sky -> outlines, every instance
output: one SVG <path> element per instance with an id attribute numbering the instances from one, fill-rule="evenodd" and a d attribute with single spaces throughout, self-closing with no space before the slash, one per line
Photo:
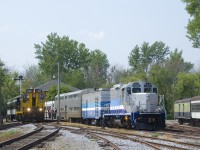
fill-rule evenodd
<path id="1" fill-rule="evenodd" d="M 39 44 L 46 41 L 46 37 L 51 33 L 56 33 L 60 36 L 69 36 L 69 38 L 85 44 L 88 49 L 93 50 L 98 49 L 105 53 L 111 65 L 118 65 L 128 69 L 129 66 L 128 61 L 128 57 L 132 49 L 137 45 L 141 46 L 143 42 L 147 42 L 151 45 L 156 41 L 161 41 L 170 47 L 171 52 L 176 48 L 183 51 L 182 55 L 184 60 L 196 64 L 194 65 L 200 64 L 200 49 L 196 49 L 192 47 L 192 43 L 186 36 L 187 32 L 186 27 L 190 17 L 185 9 L 185 4 L 180 0 L 104 0 L 59 0 L 55 1 L 51 0 L 19 0 L 15 1 L 7 0 L 6 1 L 0 0 L 0 60 L 4 62 L 6 66 L 14 70 L 22 71 L 28 66 L 38 64 L 38 59 L 36 59 L 34 44 Z"/>

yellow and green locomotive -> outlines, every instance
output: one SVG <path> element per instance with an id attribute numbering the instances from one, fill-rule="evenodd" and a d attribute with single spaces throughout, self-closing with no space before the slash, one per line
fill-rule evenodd
<path id="1" fill-rule="evenodd" d="M 25 94 L 23 94 L 10 100 L 7 104 L 7 115 L 10 116 L 11 120 L 16 119 L 16 120 L 25 122 L 29 121 L 40 122 L 44 120 L 44 112 L 45 102 L 46 92 L 43 91 L 39 89 L 27 89 Z"/>

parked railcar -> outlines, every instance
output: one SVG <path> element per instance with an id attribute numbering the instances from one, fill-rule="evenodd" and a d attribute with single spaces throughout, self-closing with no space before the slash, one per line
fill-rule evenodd
<path id="1" fill-rule="evenodd" d="M 55 101 L 54 100 L 52 101 L 45 102 L 45 116 L 44 114 L 45 118 L 46 119 L 56 119 L 56 112 L 55 105 Z"/>
<path id="2" fill-rule="evenodd" d="M 189 123 L 191 119 L 191 98 L 186 98 L 188 99 L 177 100 L 174 105 L 174 115 L 175 119 L 178 119 L 178 123 L 181 124 L 185 123 Z"/>
<path id="3" fill-rule="evenodd" d="M 103 114 L 106 109 L 109 109 L 110 101 L 110 90 L 108 89 L 102 89 L 102 88 L 92 92 L 91 92 L 87 94 L 83 94 L 82 99 L 82 115 L 83 123 L 95 125 L 100 125 L 100 123 L 102 119 Z"/>
<path id="4" fill-rule="evenodd" d="M 196 126 L 200 126 L 200 96 L 194 96 L 196 97 L 192 97 L 191 100 L 191 119 L 190 124 Z"/>
<path id="5" fill-rule="evenodd" d="M 110 91 L 111 95 L 110 106 L 110 112 L 104 114 L 104 120 L 105 124 L 111 127 L 117 126 L 121 126 L 127 128 L 144 129 L 150 130 L 157 129 L 161 128 L 161 129 L 165 128 L 165 112 L 164 108 L 160 107 L 158 107 L 158 102 L 157 89 L 155 86 L 148 82 L 143 81 L 139 81 L 137 82 L 133 82 L 125 85 L 117 86 L 113 87 Z"/>
<path id="6" fill-rule="evenodd" d="M 178 123 L 181 124 L 185 123 L 189 123 L 189 125 L 194 126 L 200 126 L 200 96 L 195 96 L 195 97 L 179 100 L 177 100 L 174 104 L 174 118 L 177 119 L 178 119 Z"/>
<path id="7" fill-rule="evenodd" d="M 76 122 L 81 122 L 82 112 L 81 107 L 82 99 L 82 95 L 90 92 L 94 90 L 92 89 L 83 89 L 85 90 L 81 90 L 73 92 L 66 93 L 60 94 L 60 114 L 61 120 Z M 55 98 L 55 107 L 58 111 L 59 110 L 58 101 L 58 94 Z"/>
<path id="8" fill-rule="evenodd" d="M 8 99 L 7 106 L 7 119 L 11 120 L 12 122 L 15 118 L 16 120 L 16 112 L 19 111 L 20 107 L 20 102 L 21 96 L 18 96 L 13 98 L 9 100 Z"/>

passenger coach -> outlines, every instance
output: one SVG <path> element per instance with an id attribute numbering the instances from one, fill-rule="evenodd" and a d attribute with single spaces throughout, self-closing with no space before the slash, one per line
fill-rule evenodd
<path id="1" fill-rule="evenodd" d="M 174 105 L 174 115 L 175 119 L 178 119 L 178 123 L 181 124 L 185 123 L 189 123 L 191 118 L 191 98 L 186 98 L 188 99 L 177 100 Z"/>
<path id="2" fill-rule="evenodd" d="M 73 92 L 66 93 L 60 94 L 60 114 L 61 120 L 67 121 L 80 122 L 81 122 L 81 117 L 82 112 L 81 108 L 82 102 L 82 95 L 88 93 L 92 91 L 94 91 L 94 89 L 83 89 L 85 90 L 80 90 Z M 58 111 L 59 108 L 58 103 L 58 94 L 55 98 L 55 107 Z"/>
<path id="3" fill-rule="evenodd" d="M 179 124 L 188 123 L 193 126 L 200 126 L 200 96 L 195 96 L 195 97 L 179 100 L 176 101 L 174 105 L 174 115 L 175 119 L 178 119 L 178 122 Z"/>

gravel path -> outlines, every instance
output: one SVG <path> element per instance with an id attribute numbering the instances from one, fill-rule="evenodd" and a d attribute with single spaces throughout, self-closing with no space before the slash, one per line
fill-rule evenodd
<path id="1" fill-rule="evenodd" d="M 64 130 L 60 130 L 59 134 L 61 135 L 54 140 L 56 141 L 52 141 L 46 144 L 41 150 L 43 149 L 46 150 L 81 150 L 101 150 L 101 148 L 96 141 L 89 139 L 84 135 L 80 135 L 72 133 L 69 132 L 71 131 Z"/>

